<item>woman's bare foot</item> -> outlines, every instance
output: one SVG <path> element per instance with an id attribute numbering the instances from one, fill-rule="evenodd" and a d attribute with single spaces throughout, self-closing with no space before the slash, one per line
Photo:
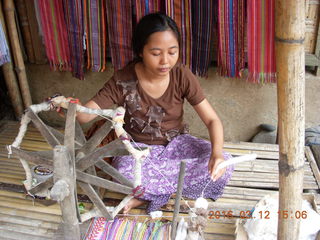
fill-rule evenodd
<path id="1" fill-rule="evenodd" d="M 128 214 L 131 209 L 136 207 L 140 206 L 146 202 L 135 198 L 132 198 L 123 209 L 123 214 Z"/>

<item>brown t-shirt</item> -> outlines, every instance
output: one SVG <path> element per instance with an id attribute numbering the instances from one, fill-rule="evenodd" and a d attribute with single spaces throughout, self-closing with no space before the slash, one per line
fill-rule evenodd
<path id="1" fill-rule="evenodd" d="M 170 72 L 170 82 L 164 94 L 159 98 L 155 99 L 150 96 L 143 90 L 138 81 L 134 66 L 135 66 L 135 61 L 115 73 L 113 77 L 108 81 L 105 84 L 92 99 L 92 100 L 98 104 L 101 109 L 105 109 L 109 108 L 114 104 L 125 107 L 126 111 L 124 128 L 136 142 L 142 142 L 148 144 L 156 144 L 165 145 L 174 137 L 188 131 L 186 124 L 183 123 L 183 105 L 185 97 L 191 105 L 195 105 L 201 102 L 205 97 L 197 79 L 189 69 L 181 64 L 177 64 Z"/>

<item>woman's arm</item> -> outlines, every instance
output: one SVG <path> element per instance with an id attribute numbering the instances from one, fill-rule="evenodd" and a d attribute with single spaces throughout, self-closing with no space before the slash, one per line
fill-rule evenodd
<path id="1" fill-rule="evenodd" d="M 218 116 L 208 101 L 205 98 L 203 101 L 193 107 L 207 127 L 210 137 L 211 144 L 212 148 L 211 156 L 208 165 L 208 169 L 210 173 L 213 180 L 216 180 L 224 174 L 225 169 L 221 169 L 216 175 L 215 170 L 218 164 L 224 161 L 222 152 L 224 140 L 223 133 L 223 127 L 221 122 Z"/>
<path id="2" fill-rule="evenodd" d="M 94 114 L 90 114 L 79 112 L 77 114 L 77 119 L 81 124 L 84 123 L 90 122 L 92 120 L 98 116 Z M 82 106 L 89 108 L 96 109 L 100 109 L 99 105 L 95 102 L 92 100 L 91 100 L 84 105 Z"/>

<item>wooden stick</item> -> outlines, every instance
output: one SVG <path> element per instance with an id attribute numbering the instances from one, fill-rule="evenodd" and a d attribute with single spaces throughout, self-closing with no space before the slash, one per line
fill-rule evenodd
<path id="1" fill-rule="evenodd" d="M 303 176 L 305 132 L 305 54 L 304 50 L 305 28 L 305 2 L 301 1 L 289 0 L 284 3 L 282 0 L 275 0 L 275 28 L 277 76 L 278 80 L 277 86 L 278 100 L 279 153 L 279 211 L 295 212 L 301 210 L 303 185 Z M 294 240 L 299 239 L 300 225 L 300 219 L 295 218 L 284 221 L 279 214 L 278 229 L 278 239 L 290 239 Z"/>
<path id="2" fill-rule="evenodd" d="M 79 143 L 81 146 L 81 147 L 86 143 L 86 139 L 81 126 L 77 120 L 75 122 L 75 141 Z"/>
<path id="3" fill-rule="evenodd" d="M 131 194 L 133 189 L 127 186 L 122 185 L 105 179 L 90 175 L 91 174 L 84 173 L 78 170 L 77 171 L 77 180 L 82 182 L 87 183 L 104 188 L 109 189 L 107 190 L 115 191 L 126 194 Z"/>
<path id="4" fill-rule="evenodd" d="M 16 72 L 19 80 L 20 88 L 24 105 L 26 108 L 32 105 L 32 101 L 28 82 L 26 74 L 24 62 L 20 45 L 19 40 L 16 23 L 15 20 L 15 9 L 13 0 L 4 0 L 4 9 L 8 30 L 8 34 L 10 39 L 14 61 L 16 65 Z"/>
<path id="5" fill-rule="evenodd" d="M 129 154 L 127 150 L 124 148 L 122 143 L 120 139 L 117 139 L 100 148 L 98 148 L 94 151 L 86 155 L 85 157 L 78 159 L 77 164 L 76 162 L 77 169 L 82 170 L 84 170 L 93 165 L 102 158 L 105 157 L 109 157 L 127 155 Z"/>
<path id="6" fill-rule="evenodd" d="M 24 0 L 16 0 L 16 4 L 20 22 L 20 25 L 22 32 L 24 42 L 24 46 L 25 46 L 29 62 L 34 63 L 35 63 L 35 57 L 33 48 L 31 35 L 29 25 L 28 19 L 25 2 Z"/>
<path id="7" fill-rule="evenodd" d="M 53 165 L 53 163 L 52 159 L 50 159 L 46 158 L 35 152 L 28 152 L 11 146 L 12 153 L 16 156 L 16 157 L 21 158 L 29 162 L 31 162 L 37 165 L 41 165 L 50 169 L 52 169 Z"/>
<path id="8" fill-rule="evenodd" d="M 176 235 L 177 225 L 177 219 L 179 214 L 180 206 L 180 201 L 181 199 L 183 186 L 185 173 L 186 162 L 183 160 L 182 159 L 180 166 L 179 178 L 178 183 L 178 187 L 176 196 L 175 201 L 174 212 L 172 224 L 171 235 L 171 239 L 175 239 Z"/>
<path id="9" fill-rule="evenodd" d="M 47 125 L 43 123 L 43 121 L 29 108 L 28 108 L 26 113 L 33 123 L 37 128 L 48 143 L 50 145 L 53 147 L 54 147 L 61 144 L 59 140 L 56 137 L 49 129 Z"/>
<path id="10" fill-rule="evenodd" d="M 95 165 L 99 168 L 106 173 L 111 176 L 120 183 L 133 188 L 134 186 L 134 184 L 125 177 L 116 169 L 109 164 L 103 160 L 99 160 Z"/>
<path id="11" fill-rule="evenodd" d="M 63 226 L 64 230 L 64 239 L 80 239 L 80 231 L 79 224 L 77 216 L 76 202 L 74 192 L 75 194 L 75 185 L 74 181 L 75 169 L 71 160 L 68 148 L 64 146 L 59 145 L 54 148 L 54 181 L 56 184 L 59 180 L 61 181 L 65 181 L 69 187 L 69 191 L 70 193 L 64 200 L 60 202 L 61 205 L 62 217 L 64 224 Z"/>
<path id="12" fill-rule="evenodd" d="M 98 195 L 92 187 L 92 186 L 86 183 L 80 182 L 78 182 L 78 183 L 82 189 L 92 202 L 99 210 L 106 219 L 107 217 L 107 220 L 112 220 L 113 218 L 108 211 L 105 206 L 103 202 L 99 197 Z"/>
<path id="13" fill-rule="evenodd" d="M 106 121 L 100 128 L 85 144 L 82 148 L 77 151 L 77 155 L 79 152 L 83 152 L 84 154 L 85 155 L 94 150 L 101 142 L 107 135 L 110 132 L 112 124 L 108 121 Z"/>

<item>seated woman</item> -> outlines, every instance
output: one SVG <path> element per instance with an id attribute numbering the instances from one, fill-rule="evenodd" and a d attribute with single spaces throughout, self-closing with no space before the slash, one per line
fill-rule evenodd
<path id="1" fill-rule="evenodd" d="M 132 199 L 124 209 L 124 213 L 128 213 L 130 209 L 148 201 L 147 212 L 154 211 L 166 204 L 172 194 L 176 192 L 180 164 L 181 160 L 186 160 L 186 172 L 183 189 L 183 196 L 194 199 L 200 196 L 207 198 L 216 199 L 222 195 L 225 186 L 230 178 L 233 171 L 232 167 L 214 172 L 218 164 L 228 159 L 230 155 L 223 153 L 223 128 L 221 122 L 216 113 L 206 99 L 197 79 L 188 68 L 179 63 L 180 35 L 176 23 L 169 17 L 160 13 L 153 13 L 143 17 L 137 25 L 133 35 L 133 49 L 136 55 L 136 59 L 121 70 L 115 72 L 113 76 L 85 106 L 90 108 L 99 109 L 109 108 L 114 104 L 125 107 L 126 111 L 124 128 L 139 146 L 151 146 L 151 153 L 144 161 L 142 167 L 142 185 L 146 189 L 142 197 Z M 207 127 L 210 137 L 210 142 L 189 135 L 187 126 L 183 121 L 183 105 L 185 99 L 191 104 Z M 132 181 L 133 175 L 134 159 L 130 156 L 115 157 L 111 163 L 124 175 Z M 88 122 L 97 116 L 79 113 L 76 118 L 82 123 Z"/>

